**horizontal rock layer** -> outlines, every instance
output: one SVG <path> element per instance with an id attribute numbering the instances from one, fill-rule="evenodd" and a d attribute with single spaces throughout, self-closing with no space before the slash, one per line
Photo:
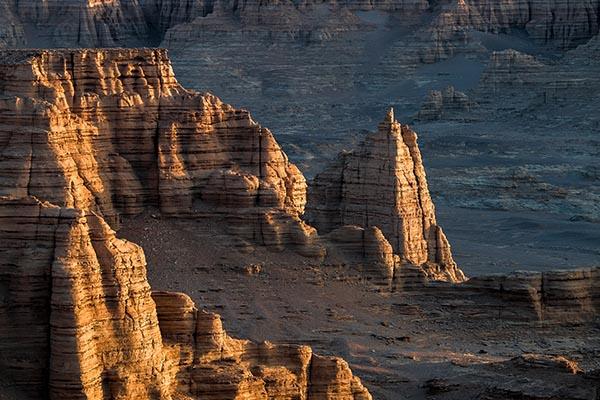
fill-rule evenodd
<path id="1" fill-rule="evenodd" d="M 190 40 L 196 40 L 207 34 L 237 30 L 257 30 L 271 33 L 264 37 L 271 39 L 289 37 L 316 40 L 326 39 L 340 32 L 369 28 L 351 12 L 375 10 L 401 16 L 402 24 L 412 24 L 419 21 L 423 31 L 418 35 L 423 41 L 422 60 L 429 62 L 448 57 L 456 50 L 468 46 L 468 29 L 495 33 L 524 30 L 536 41 L 543 44 L 548 43 L 563 48 L 571 48 L 586 41 L 599 32 L 600 11 L 599 0 L 570 1 L 566 0 L 509 0 L 501 2 L 486 0 L 453 0 L 449 2 L 435 2 L 423 0 L 387 0 L 383 1 L 361 0 L 326 1 L 314 0 L 293 1 L 289 0 L 242 0 L 144 0 L 140 1 L 106 0 L 40 1 L 28 0 L 0 0 L 1 19 L 0 46 L 19 47 L 91 47 L 138 46 L 142 44 L 155 44 L 166 38 L 166 43 L 173 45 Z M 424 22 L 432 15 L 431 22 Z"/>
<path id="2" fill-rule="evenodd" d="M 479 307 L 485 308 L 486 303 L 497 311 L 500 318 L 530 320 L 530 319 L 568 321 L 589 319 L 597 315 L 600 310 L 600 267 L 574 270 L 561 270 L 545 272 L 517 272 L 507 275 L 495 275 L 472 278 L 463 285 L 466 290 L 474 290 L 483 295 L 490 296 L 496 300 L 500 300 L 502 307 L 498 308 L 483 301 L 479 303 Z"/>
<path id="3" fill-rule="evenodd" d="M 180 369 L 178 374 L 179 390 L 198 398 L 219 400 L 237 398 L 260 399 L 348 399 L 366 400 L 372 398 L 357 377 L 353 376 L 346 362 L 336 357 L 324 357 L 313 354 L 312 350 L 306 346 L 276 345 L 266 342 L 258 344 L 245 340 L 233 339 L 224 331 L 219 315 L 197 310 L 189 297 L 181 293 L 163 292 L 154 292 L 153 297 L 156 302 L 161 331 L 165 342 L 180 347 Z"/>
<path id="4" fill-rule="evenodd" d="M 13 40 L 12 47 L 97 47 L 113 47 L 126 45 L 133 46 L 141 45 L 149 40 L 151 36 L 141 7 L 137 1 L 123 0 L 47 0 L 43 1 L 31 0 L 22 1 L 6 0 L 0 0 L 0 9 L 4 10 L 5 26 Z"/>
<path id="5" fill-rule="evenodd" d="M 167 215 L 211 214 L 226 218 L 237 228 L 236 233 L 260 243 L 280 247 L 287 244 L 296 245 L 308 255 L 321 255 L 322 251 L 316 241 L 316 232 L 299 220 L 306 201 L 306 184 L 302 173 L 290 162 L 268 130 L 255 123 L 247 111 L 235 109 L 211 95 L 187 91 L 177 83 L 165 51 L 148 49 L 117 50 L 3 51 L 0 57 L 0 194 L 18 196 L 33 195 L 58 205 L 96 211 L 117 227 L 119 216 L 137 214 L 148 206 L 157 206 Z"/>

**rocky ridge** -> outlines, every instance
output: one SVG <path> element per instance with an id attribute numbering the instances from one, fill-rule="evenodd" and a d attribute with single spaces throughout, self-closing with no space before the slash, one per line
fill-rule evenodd
<path id="1" fill-rule="evenodd" d="M 475 277 L 465 283 L 463 289 L 479 291 L 480 295 L 494 297 L 496 301 L 500 300 L 504 305 L 498 308 L 483 301 L 479 304 L 484 310 L 488 305 L 501 318 L 511 320 L 568 321 L 592 319 L 600 312 L 600 267 L 574 270 L 559 270 L 544 272 L 516 272 L 506 275 L 495 275 Z"/>
<path id="2" fill-rule="evenodd" d="M 210 215 L 227 219 L 237 234 L 253 242 L 277 248 L 287 245 L 295 246 L 306 255 L 321 257 L 323 251 L 316 241 L 316 232 L 300 220 L 306 200 L 306 182 L 301 172 L 290 162 L 268 130 L 255 123 L 247 111 L 234 109 L 214 96 L 187 91 L 177 83 L 165 50 L 117 50 L 5 51 L 0 56 L 0 118 L 1 167 L 0 194 L 22 196 L 33 195 L 61 206 L 95 211 L 117 228 L 120 215 L 136 215 L 148 206 L 156 206 L 165 214 L 173 216 Z"/>
<path id="3" fill-rule="evenodd" d="M 0 259 L 0 286 L 2 290 L 0 344 L 3 356 L 0 362 L 3 378 L 24 398 L 112 399 L 117 398 L 159 399 L 186 398 L 232 399 L 240 397 L 258 399 L 291 397 L 306 399 L 371 399 L 370 395 L 341 359 L 314 355 L 309 347 L 277 346 L 267 343 L 259 344 L 229 338 L 223 330 L 218 315 L 198 311 L 187 296 L 177 293 L 152 292 L 147 281 L 144 253 L 139 246 L 118 238 L 102 218 L 88 211 L 58 207 L 31 197 L 19 198 L 1 197 L 0 202 L 0 249 L 3 255 Z"/>
<path id="4" fill-rule="evenodd" d="M 258 344 L 229 337 L 223 329 L 219 315 L 198 310 L 191 299 L 185 294 L 169 292 L 154 292 L 153 297 L 157 306 L 157 314 L 164 342 L 179 347 L 179 371 L 177 377 L 179 390 L 196 398 L 209 399 L 236 398 L 241 395 L 251 398 L 289 398 L 308 399 L 331 398 L 335 395 L 348 399 L 367 400 L 372 398 L 357 377 L 353 376 L 346 362 L 338 358 L 317 356 L 308 346 L 277 345 L 267 342 Z"/>
<path id="5" fill-rule="evenodd" d="M 324 172 L 316 176 L 310 187 L 306 216 L 307 221 L 324 234 L 347 225 L 356 225 L 363 228 L 376 227 L 383 233 L 384 248 L 390 247 L 398 258 L 388 268 L 394 271 L 398 268 L 401 274 L 403 265 L 419 266 L 429 278 L 459 282 L 465 279 L 452 257 L 450 247 L 441 227 L 436 224 L 434 205 L 429 194 L 424 167 L 414 131 L 396 121 L 391 109 L 383 122 L 379 124 L 378 131 L 369 135 L 356 151 L 344 153 Z M 392 261 L 387 256 L 387 264 Z"/>
<path id="6" fill-rule="evenodd" d="M 418 0 L 358 1 L 321 1 L 307 0 L 299 2 L 286 1 L 176 0 L 145 0 L 138 2 L 107 0 L 80 0 L 69 2 L 53 0 L 44 2 L 22 1 L 17 4 L 10 0 L 1 0 L 0 6 L 3 11 L 4 29 L 0 33 L 0 44 L 11 47 L 33 46 L 48 47 L 136 46 L 143 44 L 156 44 L 166 36 L 166 43 L 176 44 L 208 34 L 223 34 L 232 30 L 244 30 L 270 32 L 265 38 L 288 37 L 305 40 L 326 40 L 345 30 L 368 29 L 368 24 L 361 23 L 353 13 L 357 11 L 372 11 L 383 12 L 402 17 L 403 25 L 424 20 L 430 15 L 435 15 L 431 23 L 420 31 L 419 38 L 427 37 L 428 48 L 422 52 L 423 60 L 429 62 L 445 58 L 470 42 L 469 30 L 495 33 L 525 30 L 531 38 L 542 44 L 551 44 L 560 48 L 572 48 L 584 42 L 599 32 L 598 15 L 598 0 L 571 2 L 564 0 L 511 0 L 500 4 L 485 0 L 455 0 L 448 2 Z"/>

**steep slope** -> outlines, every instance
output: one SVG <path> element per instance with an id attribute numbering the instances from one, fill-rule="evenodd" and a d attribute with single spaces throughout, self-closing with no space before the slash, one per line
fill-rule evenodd
<path id="1" fill-rule="evenodd" d="M 441 228 L 436 223 L 434 207 L 429 194 L 425 172 L 416 140 L 416 134 L 407 126 L 400 125 L 395 119 L 391 109 L 376 132 L 369 135 L 356 151 L 342 154 L 327 170 L 316 176 L 310 188 L 306 219 L 323 234 L 345 225 L 374 226 L 380 229 L 396 254 L 400 256 L 402 263 L 423 266 L 426 274 L 433 278 L 454 281 L 462 281 L 464 276 L 452 258 L 448 242 Z"/>
<path id="2" fill-rule="evenodd" d="M 328 39 L 341 32 L 371 29 L 353 13 L 359 11 L 375 11 L 401 17 L 400 24 L 406 27 L 420 21 L 418 40 L 422 41 L 422 61 L 430 62 L 445 58 L 468 45 L 469 39 L 467 34 L 469 30 L 497 33 L 523 30 L 538 43 L 551 45 L 564 49 L 572 48 L 586 41 L 599 32 L 599 0 L 570 1 L 566 0 L 509 0 L 505 1 L 475 0 L 432 1 L 420 0 L 353 1 L 287 0 L 256 1 L 210 0 L 72 0 L 67 2 L 59 0 L 36 1 L 32 0 L 0 0 L 3 24 L 0 30 L 0 46 L 15 47 L 105 47 L 155 45 L 165 38 L 165 44 L 176 46 L 212 35 L 226 36 L 231 31 L 258 31 L 267 39 L 285 40 L 291 38 L 311 41 Z"/>
<path id="3" fill-rule="evenodd" d="M 47 0 L 43 1 L 29 0 L 20 1 L 8 0 L 0 0 L 0 9 L 6 10 L 10 14 L 3 14 L 7 21 L 11 25 L 19 32 L 23 32 L 27 43 L 17 42 L 14 46 L 22 47 L 26 45 L 30 47 L 93 47 L 100 46 L 111 47 L 127 45 L 141 45 L 148 40 L 149 34 L 144 15 L 138 1 L 104 0 Z"/>
<path id="4" fill-rule="evenodd" d="M 23 393 L 35 398 L 76 398 L 99 399 L 113 396 L 121 398 L 168 398 L 177 360 L 162 346 L 156 313 L 146 278 L 144 254 L 139 246 L 117 238 L 100 217 L 78 210 L 61 208 L 29 198 L 1 198 L 0 203 L 0 285 L 2 289 L 0 341 L 1 354 L 0 369 Z"/>
<path id="5" fill-rule="evenodd" d="M 83 399 L 149 399 L 194 398 L 222 400 L 229 399 L 260 399 L 277 398 L 367 400 L 372 398 L 342 359 L 316 356 L 307 346 L 276 346 L 270 343 L 258 344 L 230 338 L 223 330 L 218 316 L 199 311 L 187 296 L 177 293 L 152 293 L 147 281 L 144 253 L 139 246 L 119 238 L 98 215 L 81 210 L 58 207 L 31 197 L 17 198 L 1 197 L 0 202 L 0 370 L 3 376 L 3 383 L 20 394 L 20 398 Z"/>
<path id="6" fill-rule="evenodd" d="M 316 241 L 316 233 L 299 219 L 306 201 L 306 184 L 302 173 L 287 158 L 269 131 L 254 122 L 247 111 L 235 109 L 211 95 L 187 91 L 177 83 L 165 51 L 147 49 L 129 50 L 107 50 L 5 51 L 0 54 L 0 194 L 19 196 L 34 195 L 58 205 L 96 211 L 116 227 L 120 215 L 135 215 L 148 206 L 158 206 L 163 213 L 173 216 L 208 215 L 225 218 L 239 235 L 258 243 L 278 248 L 292 244 L 306 255 L 319 256 L 323 253 Z"/>

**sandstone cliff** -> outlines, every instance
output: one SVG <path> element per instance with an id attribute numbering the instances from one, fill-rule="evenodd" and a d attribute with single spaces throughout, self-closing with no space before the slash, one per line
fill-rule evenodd
<path id="1" fill-rule="evenodd" d="M 306 184 L 302 173 L 290 162 L 268 130 L 255 123 L 247 111 L 234 109 L 214 96 L 187 91 L 177 83 L 165 50 L 106 50 L 6 51 L 0 54 L 0 131 L 0 194 L 18 196 L 33 195 L 58 205 L 96 211 L 116 228 L 120 215 L 135 215 L 148 206 L 158 206 L 164 214 L 174 216 L 207 215 L 224 217 L 238 234 L 258 243 L 280 248 L 285 245 L 294 245 L 305 255 L 320 256 L 322 251 L 316 240 L 316 232 L 300 220 L 306 200 Z"/>
<path id="2" fill-rule="evenodd" d="M 154 305 L 146 278 L 144 255 L 140 247 L 116 237 L 109 227 L 98 217 L 80 210 L 61 208 L 29 198 L 1 198 L 0 203 L 0 287 L 3 293 L 0 308 L 0 370 L 23 394 L 23 398 L 66 398 L 70 399 L 135 398 L 169 398 L 171 382 L 176 371 L 176 357 L 163 347 Z"/>
<path id="3" fill-rule="evenodd" d="M 372 398 L 357 377 L 353 376 L 346 362 L 336 357 L 324 357 L 313 354 L 311 348 L 306 346 L 276 345 L 266 342 L 259 344 L 232 338 L 224 331 L 219 315 L 198 310 L 190 298 L 184 294 L 168 292 L 154 292 L 153 297 L 157 306 L 158 317 L 164 342 L 178 347 L 180 352 L 179 369 L 177 376 L 179 391 L 201 399 L 230 399 L 237 398 L 266 399 L 346 399 L 367 400 Z"/>
<path id="4" fill-rule="evenodd" d="M 379 228 L 396 255 L 400 256 L 401 263 L 421 266 L 430 278 L 462 282 L 464 276 L 452 258 L 448 242 L 442 230 L 436 223 L 434 207 L 429 194 L 425 172 L 416 140 L 416 134 L 408 127 L 397 123 L 391 110 L 380 125 L 377 132 L 369 135 L 356 151 L 341 154 L 334 164 L 316 177 L 310 188 L 306 219 L 323 234 L 345 225 L 354 225 Z"/>
<path id="5" fill-rule="evenodd" d="M 600 310 L 600 267 L 574 270 L 560 270 L 544 272 L 517 272 L 506 275 L 492 275 L 473 278 L 465 283 L 463 289 L 476 291 L 481 299 L 478 303 L 481 309 L 489 308 L 499 318 L 510 320 L 535 320 L 576 321 L 594 318 Z M 492 303 L 483 300 L 484 296 L 493 299 Z"/>
<path id="6" fill-rule="evenodd" d="M 323 40 L 345 31 L 369 29 L 369 25 L 355 15 L 355 11 L 378 11 L 401 17 L 402 25 L 408 25 L 420 21 L 418 38 L 422 41 L 421 61 L 432 62 L 448 57 L 458 50 L 469 47 L 471 39 L 468 32 L 472 30 L 495 33 L 523 30 L 536 42 L 564 48 L 571 48 L 583 43 L 599 32 L 599 0 L 570 1 L 566 0 L 509 0 L 501 2 L 486 0 L 465 0 L 439 1 L 413 0 L 358 1 L 306 0 L 301 1 L 211 0 L 156 0 L 124 1 L 120 0 L 26 1 L 0 0 L 1 17 L 0 34 L 0 47 L 97 47 L 154 45 L 165 39 L 165 44 L 177 46 L 188 41 L 199 40 L 207 34 L 225 36 L 228 32 L 259 31 L 267 39 L 281 39 Z"/>
<path id="7" fill-rule="evenodd" d="M 316 356 L 307 346 L 277 346 L 269 343 L 257 344 L 227 336 L 217 315 L 199 311 L 186 295 L 175 293 L 151 293 L 146 277 L 144 253 L 139 246 L 119 238 L 99 216 L 82 210 L 58 207 L 31 197 L 17 198 L 0 197 L 0 204 L 0 370 L 6 383 L 24 398 L 79 399 L 152 399 L 191 398 L 223 400 L 228 399 L 267 399 L 274 398 L 367 400 L 372 398 L 342 359 Z"/>

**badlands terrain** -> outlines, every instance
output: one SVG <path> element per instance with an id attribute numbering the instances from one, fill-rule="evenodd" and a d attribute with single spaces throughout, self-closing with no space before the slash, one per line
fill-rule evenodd
<path id="1" fill-rule="evenodd" d="M 600 396 L 600 184 L 598 95 L 600 87 L 599 1 L 533 0 L 242 1 L 214 0 L 0 0 L 0 399 L 458 399 L 597 400 Z"/>

